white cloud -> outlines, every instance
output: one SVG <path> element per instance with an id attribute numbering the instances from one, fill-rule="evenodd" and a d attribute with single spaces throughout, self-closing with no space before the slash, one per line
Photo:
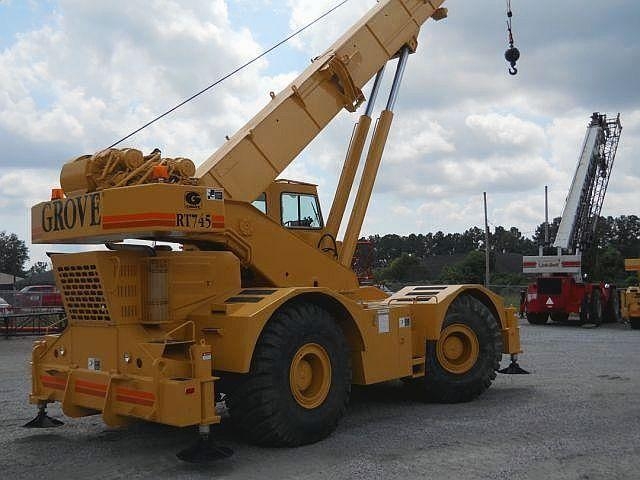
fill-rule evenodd
<path id="1" fill-rule="evenodd" d="M 395 119 L 389 137 L 389 147 L 386 151 L 385 161 L 389 163 L 408 165 L 429 157 L 432 153 L 450 153 L 455 151 L 452 132 L 446 129 L 436 121 L 432 120 L 430 113 L 426 111 L 400 112 Z"/>
<path id="2" fill-rule="evenodd" d="M 328 20 L 316 24 L 313 28 L 306 31 L 299 37 L 294 38 L 292 43 L 295 47 L 307 53 L 312 52 L 314 57 L 325 51 L 329 46 L 375 4 L 369 0 L 353 0 L 333 12 Z M 286 3 L 289 8 L 290 14 L 289 24 L 291 31 L 297 30 L 335 6 L 338 2 L 331 0 L 287 0 Z"/>
<path id="3" fill-rule="evenodd" d="M 502 115 L 495 113 L 481 115 L 479 114 L 473 114 L 466 117 L 465 124 L 473 131 L 478 133 L 486 138 L 490 142 L 502 145 L 510 145 L 529 150 L 536 150 L 540 151 L 544 149 L 546 140 L 543 128 L 532 122 L 523 120 L 512 114 Z"/>

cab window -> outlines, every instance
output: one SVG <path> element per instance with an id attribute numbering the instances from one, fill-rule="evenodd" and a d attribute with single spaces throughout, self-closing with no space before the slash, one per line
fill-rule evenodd
<path id="1" fill-rule="evenodd" d="M 260 195 L 259 195 L 257 199 L 252 202 L 252 205 L 266 215 L 267 211 L 266 195 L 264 192 Z"/>
<path id="2" fill-rule="evenodd" d="M 281 197 L 282 217 L 282 224 L 287 227 L 294 228 L 300 228 L 317 229 L 322 228 L 323 224 L 317 197 L 314 195 L 294 193 L 283 193 Z"/>

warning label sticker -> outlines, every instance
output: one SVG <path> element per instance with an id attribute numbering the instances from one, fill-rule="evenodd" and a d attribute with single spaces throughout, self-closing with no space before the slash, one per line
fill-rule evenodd
<path id="1" fill-rule="evenodd" d="M 96 371 L 100 371 L 101 369 L 101 361 L 99 358 L 89 357 L 88 360 L 88 367 L 86 367 L 90 370 Z"/>
<path id="2" fill-rule="evenodd" d="M 223 189 L 207 188 L 206 192 L 206 196 L 207 200 L 223 201 Z"/>
<path id="3" fill-rule="evenodd" d="M 389 333 L 390 329 L 389 322 L 389 310 L 381 310 L 377 314 L 378 333 Z"/>
<path id="4" fill-rule="evenodd" d="M 212 355 L 211 352 L 206 352 L 202 353 L 202 360 L 205 361 L 210 361 L 212 359 Z"/>

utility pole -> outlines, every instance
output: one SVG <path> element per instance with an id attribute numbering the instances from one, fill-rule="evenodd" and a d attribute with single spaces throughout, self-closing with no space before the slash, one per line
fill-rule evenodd
<path id="1" fill-rule="evenodd" d="M 489 259 L 489 231 L 487 213 L 487 199 L 486 192 L 483 192 L 484 204 L 485 233 L 485 287 L 489 288 L 488 287 L 490 282 Z"/>
<path id="2" fill-rule="evenodd" d="M 545 237 L 544 244 L 545 248 L 550 246 L 549 245 L 549 228 L 548 207 L 548 188 L 545 184 Z"/>

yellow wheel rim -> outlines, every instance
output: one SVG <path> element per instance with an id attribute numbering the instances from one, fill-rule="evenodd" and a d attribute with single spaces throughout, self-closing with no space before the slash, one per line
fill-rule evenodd
<path id="1" fill-rule="evenodd" d="M 479 343 L 476 334 L 468 326 L 461 324 L 453 324 L 448 326 L 442 331 L 439 339 L 436 345 L 436 354 L 440 365 L 449 372 L 455 374 L 462 374 L 468 372 L 475 364 L 479 355 Z"/>
<path id="2" fill-rule="evenodd" d="M 290 382 L 290 388 L 294 398 L 299 405 L 307 409 L 312 409 L 321 405 L 324 401 L 329 393 L 331 381 L 331 365 L 328 354 L 324 348 L 318 344 L 314 343 L 307 343 L 299 348 L 295 354 L 291 363 L 289 376 Z"/>

